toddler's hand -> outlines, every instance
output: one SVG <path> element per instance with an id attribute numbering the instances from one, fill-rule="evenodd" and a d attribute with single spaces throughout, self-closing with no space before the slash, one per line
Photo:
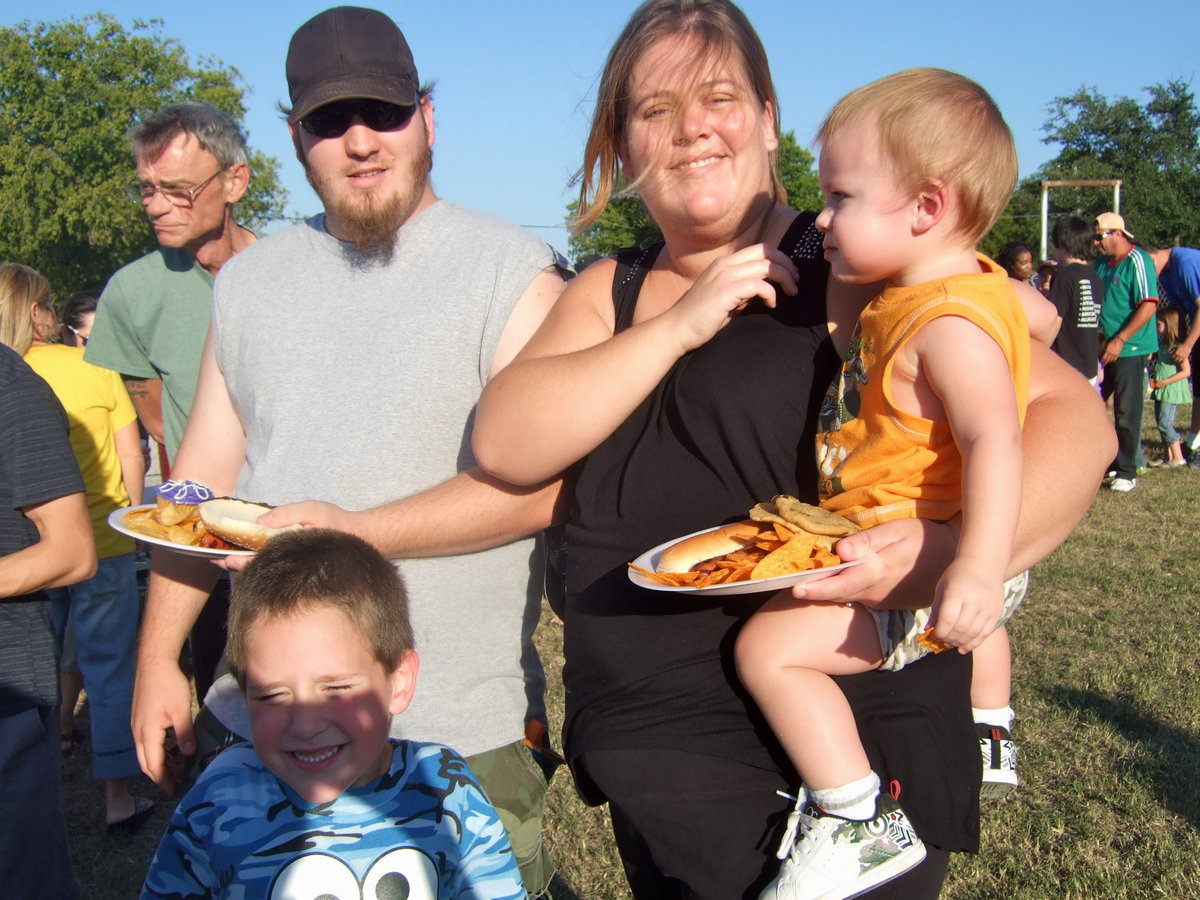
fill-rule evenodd
<path id="1" fill-rule="evenodd" d="M 994 567 L 973 559 L 957 557 L 946 570 L 938 584 L 933 609 L 934 636 L 944 643 L 957 648 L 963 654 L 977 648 L 996 628 L 1003 608 L 1004 595 L 1003 580 L 995 572 Z"/>

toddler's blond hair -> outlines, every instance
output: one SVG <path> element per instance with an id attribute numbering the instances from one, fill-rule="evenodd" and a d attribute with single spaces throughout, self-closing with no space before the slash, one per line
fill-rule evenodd
<path id="1" fill-rule="evenodd" d="M 837 103 L 818 131 L 817 141 L 824 144 L 847 126 L 873 123 L 878 133 L 881 152 L 890 159 L 900 182 L 916 189 L 933 180 L 942 181 L 958 198 L 960 210 L 955 227 L 973 247 L 989 230 L 1009 203 L 1017 178 L 1017 158 L 1012 135 L 995 102 L 980 85 L 960 74 L 936 68 L 915 68 L 887 76 L 853 91 Z"/>

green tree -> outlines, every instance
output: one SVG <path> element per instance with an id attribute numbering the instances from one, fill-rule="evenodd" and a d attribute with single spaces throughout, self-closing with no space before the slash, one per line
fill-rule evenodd
<path id="1" fill-rule="evenodd" d="M 625 192 L 613 198 L 597 221 L 586 230 L 569 238 L 569 252 L 577 269 L 595 259 L 613 254 L 623 247 L 648 245 L 661 240 L 661 233 L 639 196 Z M 798 144 L 793 131 L 782 133 L 777 158 L 781 180 L 788 194 L 788 206 L 798 210 L 817 210 L 821 208 L 822 200 L 813 153 Z M 568 205 L 568 224 L 578 208 L 577 201 Z"/>
<path id="2" fill-rule="evenodd" d="M 1040 181 L 1049 180 L 1121 179 L 1121 213 L 1139 239 L 1158 245 L 1200 244 L 1200 116 L 1189 84 L 1177 80 L 1145 88 L 1148 100 L 1144 103 L 1129 97 L 1105 98 L 1093 88 L 1082 87 L 1070 96 L 1054 98 L 1044 127 L 1045 143 L 1061 145 L 1059 155 L 1021 183 L 1002 219 L 984 243 L 985 252 L 994 250 L 1008 240 L 1040 237 Z M 1087 219 L 1112 208 L 1111 188 L 1056 188 L 1049 194 L 1051 223 L 1062 215 L 1078 215 Z"/>
<path id="3" fill-rule="evenodd" d="M 193 100 L 219 107 L 241 124 L 245 111 L 240 73 L 218 61 L 203 59 L 194 64 L 177 41 L 161 35 L 161 21 L 137 22 L 127 31 L 114 18 L 100 13 L 52 24 L 28 22 L 0 29 L 0 238 L 0 259 L 23 262 L 47 275 L 59 296 L 86 286 L 102 286 L 116 269 L 157 245 L 141 207 L 123 192 L 137 172 L 123 134 L 138 118 L 173 102 Z M 238 207 L 238 220 L 252 229 L 281 216 L 287 194 L 278 183 L 278 161 L 251 150 L 252 185 Z"/>
<path id="4" fill-rule="evenodd" d="M 635 193 L 620 193 L 611 198 L 600 217 L 588 228 L 578 234 L 569 235 L 568 245 L 573 264 L 577 271 L 596 259 L 611 255 L 621 248 L 635 246 L 644 247 L 661 240 L 661 232 L 652 219 L 640 196 Z M 572 201 L 568 206 L 568 226 L 578 210 L 578 201 Z"/>
<path id="5" fill-rule="evenodd" d="M 788 206 L 796 210 L 821 210 L 824 202 L 815 165 L 816 159 L 812 151 L 798 143 L 792 130 L 782 133 L 777 156 L 780 178 L 788 194 Z"/>

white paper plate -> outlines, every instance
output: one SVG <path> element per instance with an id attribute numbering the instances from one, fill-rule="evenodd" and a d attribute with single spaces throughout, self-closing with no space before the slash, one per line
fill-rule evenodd
<path id="1" fill-rule="evenodd" d="M 185 555 L 210 558 L 223 558 L 233 556 L 253 556 L 255 551 L 240 549 L 222 549 L 185 545 L 154 537 L 126 528 L 124 524 L 125 516 L 133 512 L 153 508 L 156 504 L 143 505 L 115 510 L 107 517 L 109 526 L 121 533 L 148 544 L 161 547 Z"/>
<path id="2" fill-rule="evenodd" d="M 777 591 L 805 582 L 823 579 L 843 569 L 860 564 L 866 558 L 842 564 L 768 578 L 702 587 L 668 586 L 654 581 L 631 568 L 627 570 L 628 577 L 635 584 L 646 589 L 676 593 L 703 594 L 711 596 L 726 596 Z M 724 526 L 716 526 L 687 535 L 675 538 L 648 550 L 633 561 L 634 565 L 654 572 L 661 556 L 667 548 L 680 541 L 697 535 L 715 531 Z"/>

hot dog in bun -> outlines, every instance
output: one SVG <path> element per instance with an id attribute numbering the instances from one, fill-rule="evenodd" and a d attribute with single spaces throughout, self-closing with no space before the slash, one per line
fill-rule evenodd
<path id="1" fill-rule="evenodd" d="M 205 529 L 210 533 L 238 547 L 253 550 L 261 549 L 270 538 L 280 533 L 301 528 L 298 524 L 281 529 L 269 528 L 258 523 L 257 519 L 269 511 L 272 507 L 232 498 L 218 498 L 199 504 L 199 513 Z"/>
<path id="2" fill-rule="evenodd" d="M 677 542 L 663 552 L 656 567 L 656 572 L 688 572 L 701 563 L 754 545 L 763 529 L 759 524 L 749 519 L 716 529 Z"/>

